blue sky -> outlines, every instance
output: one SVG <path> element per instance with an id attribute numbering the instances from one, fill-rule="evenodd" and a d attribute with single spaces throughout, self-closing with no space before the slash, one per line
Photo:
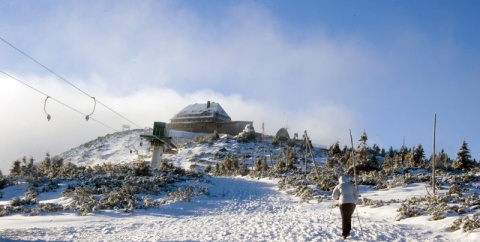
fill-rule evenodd
<path id="1" fill-rule="evenodd" d="M 338 140 L 342 146 L 349 145 L 349 132 L 351 128 L 355 144 L 364 130 L 369 137 L 368 144 L 397 149 L 404 143 L 409 148 L 422 143 L 428 156 L 432 153 L 433 116 L 437 114 L 437 152 L 443 148 L 453 159 L 464 138 L 469 145 L 473 158 L 480 159 L 480 120 L 478 99 L 480 68 L 480 2 L 474 1 L 258 1 L 0 1 L 0 37 L 20 49 L 70 82 L 135 123 L 131 127 L 150 127 L 154 121 L 167 121 L 188 104 L 212 101 L 220 103 L 234 120 L 251 120 L 259 132 L 264 122 L 266 133 L 273 134 L 282 127 L 287 127 L 291 133 L 307 131 L 315 143 L 329 146 Z M 0 130 L 4 138 L 1 142 L 0 167 L 5 174 L 13 161 L 23 156 L 32 156 L 39 162 L 47 151 L 54 155 L 93 139 L 121 129 L 122 124 L 130 123 L 97 104 L 93 117 L 107 125 L 85 121 L 81 115 L 51 100 L 47 100 L 46 110 L 53 118 L 47 122 L 44 107 L 46 96 L 0 73 L 2 87 L 0 91 Z M 4 42 L 0 41 L 0 69 L 52 97 L 86 114 L 92 113 L 92 99 L 30 60 Z"/>

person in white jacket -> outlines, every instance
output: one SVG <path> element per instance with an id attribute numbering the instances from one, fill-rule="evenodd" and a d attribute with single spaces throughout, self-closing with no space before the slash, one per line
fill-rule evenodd
<path id="1" fill-rule="evenodd" d="M 339 176 L 339 183 L 334 189 L 332 194 L 332 198 L 339 201 L 340 210 L 342 219 L 342 235 L 343 239 L 350 235 L 351 227 L 351 220 L 353 212 L 355 211 L 356 205 L 359 195 L 358 191 L 354 184 L 345 176 Z"/>

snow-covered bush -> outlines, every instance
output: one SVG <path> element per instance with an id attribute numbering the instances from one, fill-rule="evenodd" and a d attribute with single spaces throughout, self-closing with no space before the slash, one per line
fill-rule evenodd
<path id="1" fill-rule="evenodd" d="M 204 170 L 205 173 L 207 174 L 211 173 L 213 169 L 211 164 L 210 164 L 206 166 Z"/>
<path id="2" fill-rule="evenodd" d="M 42 188 L 41 189 L 41 193 L 47 192 L 54 191 L 59 188 L 58 181 L 54 180 L 50 180 L 48 181 L 47 181 L 45 185 L 44 184 Z"/>
<path id="3" fill-rule="evenodd" d="M 259 157 L 255 162 L 255 171 L 266 171 L 270 168 L 269 167 L 267 163 L 266 158 L 265 156 L 261 156 L 263 157 Z"/>
<path id="4" fill-rule="evenodd" d="M 433 220 L 439 220 L 443 219 L 447 217 L 447 213 L 443 211 L 439 210 L 436 210 L 431 213 L 431 215 Z"/>
<path id="5" fill-rule="evenodd" d="M 4 206 L 0 207 L 0 216 L 3 216 L 14 213 L 30 213 L 30 215 L 36 215 L 42 212 L 52 212 L 64 210 L 78 211 L 83 215 L 87 215 L 92 212 L 107 209 L 113 209 L 122 210 L 125 212 L 132 212 L 136 209 L 140 209 L 164 204 L 166 200 L 160 200 L 154 201 L 147 196 L 139 197 L 138 194 L 148 194 L 157 195 L 163 192 L 167 193 L 173 191 L 177 187 L 175 183 L 189 180 L 194 181 L 205 181 L 202 174 L 195 171 L 186 171 L 164 162 L 162 170 L 152 170 L 150 176 L 136 176 L 134 168 L 124 165 L 105 164 L 95 166 L 89 169 L 84 169 L 86 176 L 69 185 L 62 192 L 63 198 L 71 200 L 70 204 L 64 206 L 52 203 L 42 204 L 38 204 L 37 199 L 38 194 L 42 192 L 48 192 L 59 188 L 59 178 L 49 179 L 45 177 L 41 178 L 35 179 L 34 186 L 28 189 L 23 198 L 16 197 L 11 200 L 9 206 Z M 208 190 L 196 189 L 187 189 L 188 196 L 194 196 L 200 194 L 208 194 Z M 184 195 L 182 199 L 188 200 Z M 142 202 L 142 197 L 147 200 Z"/>
<path id="6" fill-rule="evenodd" d="M 478 212 L 471 215 L 462 217 L 455 220 L 450 227 L 451 230 L 454 231 L 461 229 L 465 232 L 471 231 L 480 228 L 480 212 Z"/>
<path id="7" fill-rule="evenodd" d="M 136 161 L 138 162 L 134 162 L 134 174 L 137 176 L 146 176 L 150 175 L 151 170 L 150 167 L 149 163 L 144 161 Z"/>
<path id="8" fill-rule="evenodd" d="M 39 203 L 38 205 L 38 209 L 42 212 L 55 212 L 62 211 L 64 209 L 62 205 L 54 203 Z"/>
<path id="9" fill-rule="evenodd" d="M 285 190 L 289 194 L 295 196 L 300 197 L 302 202 L 316 199 L 320 201 L 324 199 L 325 197 L 329 197 L 329 192 L 319 189 L 309 180 L 302 174 L 290 174 L 279 178 L 277 186 L 280 190 Z"/>
<path id="10" fill-rule="evenodd" d="M 207 195 L 208 197 L 209 193 L 208 189 L 202 187 L 196 186 L 187 186 L 183 188 L 178 187 L 177 189 L 170 192 L 168 192 L 168 196 L 174 201 L 183 201 L 190 202 L 192 196 Z"/>
<path id="11" fill-rule="evenodd" d="M 14 197 L 10 201 L 10 206 L 15 207 L 17 207 L 27 205 L 32 205 L 37 204 L 37 197 L 38 193 L 36 189 L 32 188 L 29 188 L 26 192 L 24 196 L 24 198 Z"/>
<path id="12" fill-rule="evenodd" d="M 140 208 L 146 209 L 156 207 L 166 203 L 166 200 L 155 200 L 150 197 L 151 196 L 145 195 L 143 198 L 143 207 Z"/>
<path id="13" fill-rule="evenodd" d="M 359 177 L 358 182 L 359 185 L 365 185 L 372 186 L 376 189 L 383 189 L 388 187 L 388 177 L 383 173 L 375 171 L 365 172 L 362 171 Z"/>
<path id="14" fill-rule="evenodd" d="M 377 200 L 369 199 L 365 197 L 360 197 L 358 200 L 359 204 L 360 204 L 363 206 L 369 206 L 373 208 L 377 208 L 385 205 L 386 204 L 396 203 L 400 203 L 400 200 L 393 200 L 393 199 L 389 201 Z"/>
<path id="15" fill-rule="evenodd" d="M 430 183 L 431 181 L 431 175 L 424 173 L 415 174 L 415 175 L 409 172 L 408 172 L 403 175 L 404 182 L 405 184 L 422 183 L 426 183 L 424 182 Z"/>
<path id="16" fill-rule="evenodd" d="M 31 201 L 32 205 L 34 203 L 36 203 L 37 199 L 37 197 L 39 193 L 36 188 L 30 188 L 25 192 L 25 196 L 24 200 L 27 201 Z"/>
<path id="17" fill-rule="evenodd" d="M 415 206 L 411 206 L 404 203 L 402 203 L 400 208 L 396 211 L 400 213 L 395 217 L 396 221 L 400 221 L 400 220 L 412 217 L 414 217 L 422 215 L 424 211 L 420 208 Z"/>
<path id="18" fill-rule="evenodd" d="M 39 213 L 41 213 L 39 209 L 35 208 L 33 210 L 32 208 L 29 214 L 29 216 L 37 216 L 41 214 Z"/>
<path id="19" fill-rule="evenodd" d="M 11 214 L 14 213 L 14 209 L 10 206 L 8 206 L 0 205 L 0 217 L 6 216 Z"/>
<path id="20" fill-rule="evenodd" d="M 338 176 L 334 174 L 328 175 L 326 175 L 322 174 L 322 175 L 317 181 L 316 185 L 318 189 L 328 191 L 333 191 L 333 189 L 338 183 Z"/>
<path id="21" fill-rule="evenodd" d="M 398 220 L 421 215 L 428 214 L 435 220 L 443 219 L 450 213 L 464 214 L 470 211 L 480 208 L 479 196 L 474 194 L 466 197 L 462 197 L 455 193 L 444 196 L 440 196 L 436 195 L 434 196 L 414 197 L 407 199 L 402 202 L 401 207 L 396 211 L 400 213 L 396 216 L 397 222 Z"/>
<path id="22" fill-rule="evenodd" d="M 193 142 L 194 142 L 198 144 L 203 144 L 208 143 L 213 141 L 211 140 L 215 138 L 215 136 L 211 135 L 212 136 L 198 135 L 193 138 Z"/>
<path id="23" fill-rule="evenodd" d="M 239 163 L 237 158 L 233 156 L 227 155 L 221 164 L 221 174 L 224 175 L 233 175 L 239 168 Z"/>
<path id="24" fill-rule="evenodd" d="M 466 172 L 468 173 L 450 174 L 446 176 L 443 176 L 442 181 L 442 182 L 446 183 L 455 184 L 465 184 L 463 185 L 469 184 L 480 181 L 480 175 L 474 172 Z"/>

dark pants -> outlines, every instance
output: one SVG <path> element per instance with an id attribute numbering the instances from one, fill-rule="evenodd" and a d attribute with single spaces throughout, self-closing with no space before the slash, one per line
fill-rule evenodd
<path id="1" fill-rule="evenodd" d="M 342 220 L 342 236 L 344 236 L 345 237 L 350 235 L 351 227 L 351 220 L 353 212 L 355 211 L 356 205 L 352 203 L 346 203 L 340 205 L 340 209 Z"/>

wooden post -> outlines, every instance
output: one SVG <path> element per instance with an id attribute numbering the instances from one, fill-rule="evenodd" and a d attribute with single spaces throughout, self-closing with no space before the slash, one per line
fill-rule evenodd
<path id="1" fill-rule="evenodd" d="M 350 130 L 350 136 L 351 140 L 352 152 L 351 151 L 352 155 L 354 171 L 354 179 L 355 185 L 357 189 L 358 192 L 357 174 L 356 171 L 356 165 L 354 153 L 353 139 L 351 131 L 351 128 Z"/>
<path id="2" fill-rule="evenodd" d="M 435 169 L 436 163 L 436 153 L 435 149 L 436 131 L 436 112 L 434 115 L 433 136 L 433 152 L 432 169 L 432 179 L 433 195 L 437 194 L 436 193 L 436 173 Z"/>
<path id="3" fill-rule="evenodd" d="M 308 159 L 307 155 L 307 151 L 305 151 L 304 158 L 304 174 L 306 177 L 307 173 L 307 159 Z"/>
<path id="4" fill-rule="evenodd" d="M 310 154 L 312 158 L 312 163 L 313 161 L 314 168 L 316 172 L 317 179 L 320 179 L 320 177 L 318 169 L 315 162 L 315 158 L 313 154 L 312 147 L 310 145 L 309 139 L 306 129 L 305 132 L 306 148 L 306 152 L 310 151 Z"/>

